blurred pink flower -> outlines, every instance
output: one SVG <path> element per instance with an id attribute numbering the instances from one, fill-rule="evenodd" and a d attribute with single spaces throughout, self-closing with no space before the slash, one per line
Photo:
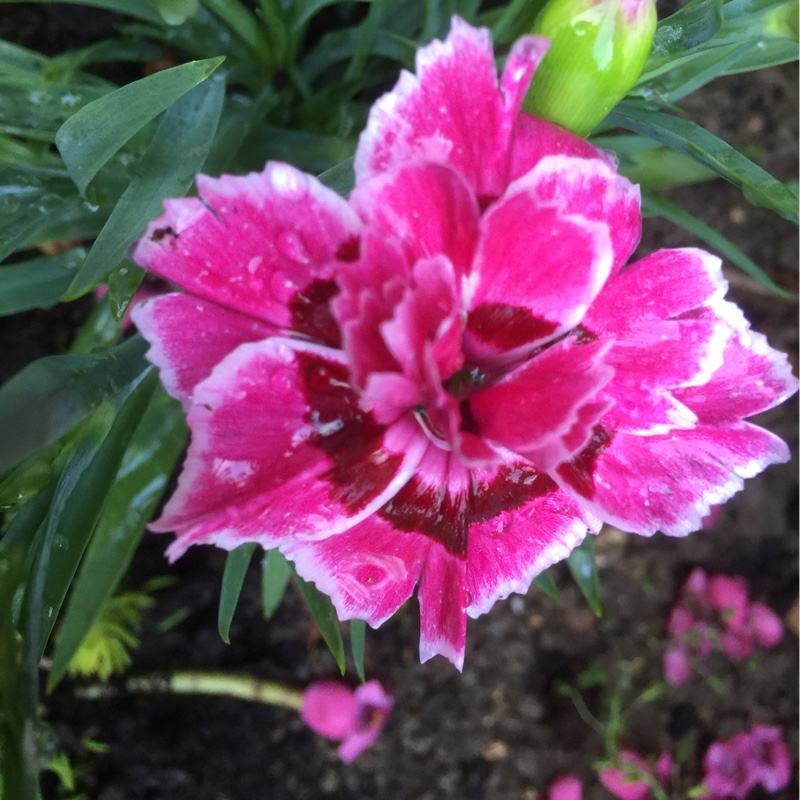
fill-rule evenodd
<path id="1" fill-rule="evenodd" d="M 577 776 L 570 774 L 563 774 L 550 784 L 548 789 L 547 800 L 582 800 L 583 796 L 581 783 Z"/>
<path id="2" fill-rule="evenodd" d="M 788 785 L 791 777 L 791 757 L 779 726 L 755 725 L 750 731 L 741 733 L 729 740 L 717 741 L 710 745 L 703 759 L 705 774 L 703 785 L 709 792 L 703 797 L 712 800 L 743 800 L 758 783 L 768 792 L 776 792 Z"/>
<path id="3" fill-rule="evenodd" d="M 394 702 L 377 680 L 369 681 L 353 690 L 338 681 L 328 680 L 312 684 L 304 693 L 301 714 L 303 721 L 315 732 L 340 743 L 339 754 L 343 761 L 349 763 L 373 743 L 384 727 Z"/>
<path id="4" fill-rule="evenodd" d="M 744 578 L 721 575 L 708 576 L 702 568 L 695 568 L 682 586 L 676 605 L 671 612 L 667 624 L 670 640 L 663 657 L 663 667 L 666 680 L 673 685 L 681 685 L 691 676 L 693 662 L 706 657 L 717 647 L 733 660 L 741 660 L 751 656 L 757 646 L 772 647 L 781 641 L 783 634 L 783 623 L 779 616 L 766 605 L 750 601 L 748 583 Z"/>
<path id="5" fill-rule="evenodd" d="M 619 753 L 620 767 L 610 767 L 600 770 L 599 775 L 600 781 L 607 790 L 620 800 L 652 800 L 652 792 L 647 779 L 655 779 L 663 786 L 667 786 L 670 780 L 672 765 L 672 755 L 667 751 L 663 752 L 653 767 L 641 756 L 633 750 L 623 749 Z"/>

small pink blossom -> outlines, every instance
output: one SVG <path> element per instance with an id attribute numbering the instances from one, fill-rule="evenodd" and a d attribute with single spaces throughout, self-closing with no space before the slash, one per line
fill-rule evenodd
<path id="1" fill-rule="evenodd" d="M 764 604 L 751 602 L 749 596 L 749 587 L 745 578 L 722 575 L 709 576 L 699 567 L 692 572 L 682 588 L 678 600 L 668 619 L 667 628 L 671 638 L 663 658 L 663 667 L 666 680 L 673 685 L 679 685 L 688 680 L 692 672 L 692 663 L 707 657 L 716 647 L 733 660 L 742 660 L 751 656 L 757 646 L 774 646 L 782 640 L 783 624 L 779 616 Z"/>
<path id="2" fill-rule="evenodd" d="M 282 550 L 300 574 L 330 596 L 341 619 L 360 618 L 378 627 L 416 591 L 421 613 L 420 658 L 444 655 L 462 668 L 468 616 L 478 617 L 512 592 L 524 593 L 537 573 L 560 560 L 605 521 L 638 534 L 684 535 L 698 528 L 709 509 L 741 489 L 744 479 L 789 456 L 783 441 L 743 419 L 775 405 L 797 388 L 786 359 L 749 328 L 738 308 L 722 299 L 726 289 L 718 258 L 696 249 L 658 251 L 626 267 L 641 233 L 640 190 L 617 172 L 613 158 L 583 140 L 519 109 L 548 42 L 525 36 L 513 46 L 499 80 L 489 34 L 454 17 L 449 36 L 418 51 L 415 74 L 403 72 L 395 88 L 375 103 L 355 154 L 356 185 L 348 201 L 288 164 L 271 163 L 259 174 L 197 178 L 198 198 L 170 200 L 133 251 L 134 261 L 183 289 L 138 306 L 133 315 L 166 387 L 186 408 L 192 440 L 177 490 L 152 529 L 178 534 L 168 553 L 175 558 L 193 544 L 211 543 L 230 550 L 247 541 Z"/>
<path id="3" fill-rule="evenodd" d="M 672 764 L 672 758 L 670 753 L 666 751 L 661 755 L 655 765 L 651 766 L 644 758 L 634 751 L 622 748 L 619 753 L 620 767 L 610 767 L 600 770 L 599 775 L 600 781 L 607 790 L 620 800 L 652 800 L 653 795 L 648 780 L 656 779 L 661 785 L 666 787 L 670 781 Z"/>
<path id="4" fill-rule="evenodd" d="M 581 781 L 574 775 L 570 774 L 566 774 L 559 777 L 548 787 L 547 800 L 583 800 L 583 795 Z"/>
<path id="5" fill-rule="evenodd" d="M 384 727 L 393 704 L 391 696 L 386 694 L 379 682 L 374 680 L 357 687 L 354 691 L 338 681 L 321 681 L 311 685 L 304 693 L 301 714 L 303 721 L 315 732 L 340 743 L 339 754 L 343 761 L 349 763 L 373 743 Z"/>
<path id="6" fill-rule="evenodd" d="M 705 753 L 703 763 L 705 774 L 703 785 L 710 794 L 704 795 L 715 800 L 743 800 L 754 787 L 759 784 L 769 792 L 776 792 L 788 785 L 791 778 L 791 757 L 780 728 L 776 726 L 756 725 L 750 731 L 741 733 L 731 739 L 713 742 Z"/>

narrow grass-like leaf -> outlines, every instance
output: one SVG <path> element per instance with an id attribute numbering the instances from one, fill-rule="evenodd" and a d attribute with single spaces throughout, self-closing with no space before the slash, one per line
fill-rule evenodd
<path id="1" fill-rule="evenodd" d="M 69 602 L 57 635 L 48 682 L 48 691 L 52 690 L 66 672 L 74 654 L 120 583 L 144 532 L 145 527 L 162 497 L 175 464 L 185 445 L 187 434 L 183 413 L 179 403 L 157 389 L 126 451 L 103 512 L 82 561 L 71 591 Z"/>
<path id="2" fill-rule="evenodd" d="M 115 318 L 111 310 L 107 295 L 98 301 L 86 320 L 78 330 L 69 349 L 69 354 L 84 354 L 100 350 L 106 350 L 117 344 L 120 338 L 121 326 L 120 321 Z"/>
<path id="3" fill-rule="evenodd" d="M 692 0 L 678 11 L 660 22 L 658 26 L 653 44 L 653 53 L 659 55 L 688 50 L 710 40 L 723 24 L 722 0 Z"/>
<path id="4" fill-rule="evenodd" d="M 37 257 L 0 268 L 0 316 L 13 314 L 35 308 L 45 308 L 57 303 L 75 275 L 87 252 L 85 248 L 76 248 L 57 255 Z"/>
<path id="5" fill-rule="evenodd" d="M 230 645 L 230 628 L 246 573 L 255 551 L 256 543 L 245 543 L 229 553 L 227 557 L 222 582 L 220 597 L 218 617 L 218 630 L 221 637 L 226 643 Z"/>
<path id="6" fill-rule="evenodd" d="M 733 243 L 694 215 L 669 200 L 646 193 L 642 198 L 642 210 L 645 215 L 662 217 L 695 235 L 715 250 L 724 258 L 735 264 L 756 281 L 776 294 L 787 299 L 795 299 L 795 295 L 777 284 L 751 259 Z"/>
<path id="7" fill-rule="evenodd" d="M 22 77 L 36 75 L 47 65 L 48 59 L 39 53 L 4 40 L 0 40 L 0 74 Z"/>
<path id="8" fill-rule="evenodd" d="M 266 552 L 262 561 L 262 604 L 264 617 L 268 619 L 274 614 L 283 598 L 287 586 L 292 573 L 291 565 L 277 548 Z"/>
<path id="9" fill-rule="evenodd" d="M 224 98 L 224 78 L 220 75 L 213 75 L 172 104 L 165 114 L 133 178 L 114 209 L 65 295 L 66 300 L 74 299 L 97 285 L 119 264 L 131 242 L 143 232 L 147 223 L 161 212 L 164 198 L 184 195 L 203 165 L 212 144 L 221 112 Z"/>
<path id="10" fill-rule="evenodd" d="M 694 159 L 741 189 L 750 203 L 769 208 L 796 223 L 798 219 L 798 199 L 780 182 L 725 142 L 694 122 L 653 110 L 632 102 L 622 102 L 607 118 L 609 122 L 653 139 Z"/>
<path id="11" fill-rule="evenodd" d="M 95 413 L 88 427 L 96 433 L 102 433 L 100 443 L 92 452 L 91 459 L 76 472 L 75 483 L 59 502 L 58 492 L 48 517 L 47 530 L 40 546 L 37 565 L 44 573 L 41 598 L 28 598 L 28 602 L 43 602 L 40 620 L 38 653 L 41 658 L 84 552 L 106 503 L 129 442 L 149 403 L 158 382 L 156 371 L 151 368 L 142 378 L 134 382 L 122 396 L 119 403 L 108 402 Z"/>
<path id="12" fill-rule="evenodd" d="M 355 184 L 354 165 L 354 159 L 351 157 L 320 174 L 318 178 L 323 184 L 330 188 L 343 197 L 347 199 Z"/>
<path id="13" fill-rule="evenodd" d="M 13 421 L 13 425 L 6 425 L 0 438 L 0 475 L 12 468 L 34 453 L 52 444 L 103 402 L 115 396 L 149 367 L 143 356 L 148 346 L 140 337 L 135 337 L 110 351 L 83 355 L 54 356 L 41 359 L 28 366 L 0 388 L 0 419 Z"/>
<path id="14" fill-rule="evenodd" d="M 362 683 L 365 683 L 364 659 L 365 645 L 366 623 L 364 620 L 352 619 L 349 626 L 351 650 L 353 656 L 356 672 Z"/>
<path id="15" fill-rule="evenodd" d="M 295 580 L 309 607 L 323 637 L 343 676 L 346 669 L 346 661 L 343 641 L 336 612 L 331 600 L 324 594 L 319 591 L 314 584 L 305 581 L 295 574 Z"/>
<path id="16" fill-rule="evenodd" d="M 157 73 L 122 87 L 82 108 L 63 124 L 56 135 L 56 143 L 72 178 L 82 194 L 96 174 L 121 147 L 150 121 L 211 74 L 222 63 L 223 57 L 188 63 Z"/>
<path id="17" fill-rule="evenodd" d="M 132 16 L 148 22 L 163 23 L 161 16 L 148 0 L 60 0 L 66 3 L 89 6 Z M 27 2 L 38 3 L 50 3 L 52 0 L 27 0 Z M 18 0 L 0 0 L 0 4 L 16 2 Z"/>
<path id="18" fill-rule="evenodd" d="M 592 534 L 587 534 L 583 541 L 567 558 L 567 564 L 574 579 L 594 614 L 599 618 L 603 613 L 599 579 L 596 563 L 593 538 Z"/>
<path id="19" fill-rule="evenodd" d="M 556 600 L 559 598 L 559 591 L 554 579 L 549 571 L 543 571 L 534 578 L 533 583 L 550 598 Z"/>
<path id="20" fill-rule="evenodd" d="M 204 6 L 227 27 L 230 32 L 246 46 L 254 62 L 261 65 L 268 70 L 273 69 L 272 48 L 269 39 L 249 9 L 237 0 L 201 0 Z"/>

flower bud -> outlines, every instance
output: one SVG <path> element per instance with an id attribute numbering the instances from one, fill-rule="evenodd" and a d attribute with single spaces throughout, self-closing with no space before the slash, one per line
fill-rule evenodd
<path id="1" fill-rule="evenodd" d="M 549 38 L 552 45 L 538 68 L 524 104 L 524 111 L 555 122 L 583 137 L 587 135 L 628 92 L 640 76 L 652 46 L 657 20 L 654 0 L 550 0 L 537 18 L 533 33 Z"/>

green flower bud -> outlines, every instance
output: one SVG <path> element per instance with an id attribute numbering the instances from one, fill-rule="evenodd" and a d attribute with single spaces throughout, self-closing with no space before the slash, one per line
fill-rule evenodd
<path id="1" fill-rule="evenodd" d="M 523 108 L 531 114 L 553 121 L 582 136 L 586 136 L 629 91 L 640 76 L 651 49 L 656 29 L 657 18 L 654 0 L 550 0 L 537 18 L 532 32 L 550 39 L 551 47 L 538 68 Z"/>

